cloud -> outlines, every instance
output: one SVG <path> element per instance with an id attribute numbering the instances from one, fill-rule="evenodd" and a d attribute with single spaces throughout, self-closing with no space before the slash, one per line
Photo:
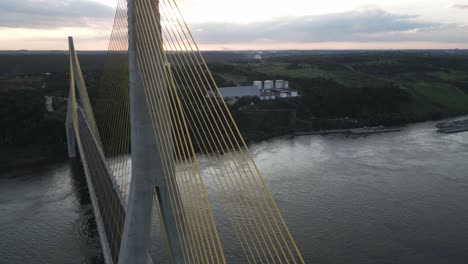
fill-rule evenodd
<path id="1" fill-rule="evenodd" d="M 468 4 L 453 4 L 451 7 L 453 8 L 460 9 L 468 9 Z"/>
<path id="2" fill-rule="evenodd" d="M 195 36 L 202 43 L 210 44 L 217 43 L 225 43 L 266 42 L 290 42 L 301 43 L 324 42 L 373 42 L 384 41 L 388 42 L 407 41 L 461 42 L 468 41 L 468 29 L 462 26 L 424 21 L 415 15 L 393 14 L 381 9 L 371 8 L 341 13 L 313 16 L 291 17 L 283 17 L 268 21 L 245 24 L 221 23 L 209 23 L 197 24 L 192 27 Z"/>
<path id="3" fill-rule="evenodd" d="M 50 29 L 68 27 L 90 27 L 103 23 L 107 23 L 114 13 L 114 9 L 105 5 L 95 2 L 87 0 L 14 0 L 9 1 L 0 1 L 0 27 L 13 28 L 23 28 Z"/>
<path id="4" fill-rule="evenodd" d="M 266 21 L 241 24 L 220 22 L 216 23 L 211 22 L 195 24 L 191 27 L 196 39 L 204 47 L 226 47 L 234 45 L 245 47 L 266 46 L 273 48 L 292 46 L 306 47 L 311 43 L 321 44 L 328 43 L 350 43 L 361 44 L 372 43 L 376 45 L 380 43 L 392 43 L 396 46 L 400 43 L 443 43 L 447 46 L 458 43 L 468 43 L 468 26 L 435 22 L 423 20 L 417 15 L 391 13 L 375 7 L 368 7 L 346 12 L 320 15 L 280 17 Z M 6 41 L 25 41 L 20 45 L 27 45 L 27 48 L 34 48 L 33 40 L 37 42 L 58 43 L 72 31 L 77 40 L 82 38 L 90 43 L 94 40 L 103 44 L 110 34 L 115 9 L 106 5 L 90 0 L 0 0 L 0 47 L 14 49 L 19 45 L 5 45 Z M 468 9 L 468 5 L 460 4 L 455 4 L 450 7 L 461 9 Z M 98 48 L 106 48 L 104 44 Z M 193 0 L 183 0 L 189 2 Z"/>

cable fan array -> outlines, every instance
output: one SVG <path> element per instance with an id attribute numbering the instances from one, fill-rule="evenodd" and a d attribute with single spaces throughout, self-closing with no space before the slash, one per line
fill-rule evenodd
<path id="1" fill-rule="evenodd" d="M 135 4 L 136 18 L 136 54 L 147 103 L 152 120 L 154 135 L 165 174 L 153 177 L 163 177 L 169 187 L 172 206 L 175 210 L 177 231 L 181 243 L 184 261 L 188 263 L 226 263 L 225 248 L 218 232 L 216 217 L 212 211 L 210 200 L 213 196 L 206 191 L 205 182 L 208 176 L 215 183 L 217 194 L 222 200 L 222 205 L 237 238 L 246 263 L 305 263 L 294 240 L 225 103 L 202 55 L 184 19 L 175 0 L 137 0 Z M 128 67 L 128 43 L 127 0 L 119 0 L 110 42 L 107 61 L 94 107 L 97 125 L 108 165 L 121 188 L 123 197 L 127 198 L 131 166 L 129 84 Z M 208 165 L 202 171 L 199 161 L 200 155 L 206 159 Z M 158 203 L 155 198 L 155 211 Z"/>
<path id="2" fill-rule="evenodd" d="M 96 98 L 94 98 L 94 112 L 103 150 L 107 158 L 108 166 L 121 190 L 124 200 L 128 199 L 129 184 L 131 175 L 130 142 L 130 111 L 129 88 L 128 55 L 128 34 L 127 5 L 127 1 L 119 1 L 118 4 L 108 49 L 104 71 L 100 81 L 99 89 Z"/>

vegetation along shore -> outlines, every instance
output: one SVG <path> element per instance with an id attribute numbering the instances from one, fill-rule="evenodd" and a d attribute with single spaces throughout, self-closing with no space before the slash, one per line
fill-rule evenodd
<path id="1" fill-rule="evenodd" d="M 370 127 L 379 132 L 375 127 L 393 127 L 415 122 L 439 119 L 468 114 L 468 51 L 394 51 L 312 52 L 263 52 L 260 60 L 255 52 L 207 52 L 206 57 L 215 79 L 220 87 L 249 85 L 256 80 L 289 80 L 289 85 L 299 92 L 299 97 L 264 101 L 258 98 L 242 97 L 229 107 L 247 141 L 252 142 L 289 134 L 324 134 L 323 130 L 332 130 L 350 133 L 369 133 L 371 129 L 359 130 L 355 128 Z M 2 123 L 0 133 L 0 154 L 3 160 L 2 165 L 5 169 L 13 160 L 20 163 L 34 162 L 33 156 L 41 157 L 38 163 L 51 158 L 56 159 L 66 157 L 64 124 L 68 91 L 68 70 L 66 53 L 57 52 L 53 54 L 0 54 L 0 113 Z M 102 53 L 80 54 L 90 95 L 97 91 L 104 64 Z M 41 155 L 26 155 L 40 150 Z M 12 149 L 20 149 L 28 151 L 12 151 Z"/>

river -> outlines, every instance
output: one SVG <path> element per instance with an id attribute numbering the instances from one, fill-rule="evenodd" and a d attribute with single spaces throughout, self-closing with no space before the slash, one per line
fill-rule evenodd
<path id="1" fill-rule="evenodd" d="M 468 259 L 468 133 L 447 135 L 436 133 L 433 122 L 405 126 L 401 132 L 355 137 L 341 135 L 297 137 L 293 139 L 275 139 L 251 145 L 251 150 L 305 258 L 308 263 L 406 263 L 437 263 L 466 264 Z M 0 263 L 10 264 L 37 263 L 101 263 L 100 248 L 85 181 L 79 166 L 62 163 L 32 169 L 22 169 L 0 174 Z"/>

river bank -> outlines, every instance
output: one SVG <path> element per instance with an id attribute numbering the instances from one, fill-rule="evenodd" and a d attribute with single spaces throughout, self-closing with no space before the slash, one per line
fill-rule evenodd
<path id="1" fill-rule="evenodd" d="M 386 133 L 397 132 L 401 131 L 401 128 L 396 128 L 374 127 L 362 127 L 364 128 L 344 129 L 323 130 L 319 131 L 299 132 L 297 132 L 293 135 L 297 136 L 318 135 L 342 134 L 359 135 L 365 135 L 381 133 Z"/>
<path id="2" fill-rule="evenodd" d="M 0 149 L 0 171 L 6 172 L 14 169 L 21 168 L 36 167 L 55 162 L 60 162 L 67 159 L 66 149 L 66 145 L 45 145 L 35 144 L 35 145 L 19 147 L 7 147 Z M 467 116 L 462 116 L 452 117 L 443 119 L 412 123 L 397 127 L 372 127 L 352 128 L 321 130 L 315 130 L 294 132 L 288 131 L 280 131 L 279 135 L 267 135 L 259 140 L 246 139 L 246 142 L 250 145 L 278 139 L 290 138 L 315 135 L 329 135 L 338 134 L 359 136 L 384 133 L 390 133 L 399 132 L 407 126 L 428 122 L 449 123 L 463 118 L 467 118 Z"/>

